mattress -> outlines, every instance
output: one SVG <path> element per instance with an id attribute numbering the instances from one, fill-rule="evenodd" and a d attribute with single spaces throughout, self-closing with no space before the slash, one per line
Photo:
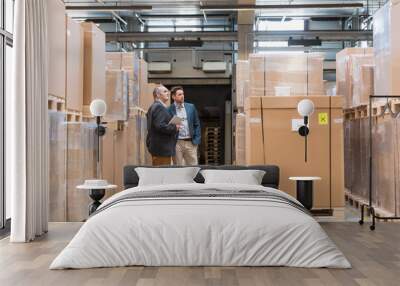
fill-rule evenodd
<path id="1" fill-rule="evenodd" d="M 351 265 L 321 227 L 302 205 L 292 197 L 279 190 L 262 186 L 231 184 L 200 184 L 194 183 L 157 186 L 145 186 L 128 189 L 107 199 L 86 222 L 71 241 L 50 265 L 50 269 L 114 267 L 139 265 L 150 266 L 272 266 L 350 268 Z"/>

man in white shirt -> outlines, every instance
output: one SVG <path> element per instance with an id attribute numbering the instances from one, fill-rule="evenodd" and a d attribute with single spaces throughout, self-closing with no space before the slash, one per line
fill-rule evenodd
<path id="1" fill-rule="evenodd" d="M 201 129 L 199 117 L 196 109 L 194 105 L 189 103 L 184 102 L 184 89 L 180 86 L 171 88 L 171 95 L 174 102 L 169 108 L 170 112 L 174 115 L 181 118 L 182 121 L 177 136 L 177 140 L 175 156 L 175 163 L 178 165 L 197 165 L 198 163 L 197 149 L 201 141 Z"/>

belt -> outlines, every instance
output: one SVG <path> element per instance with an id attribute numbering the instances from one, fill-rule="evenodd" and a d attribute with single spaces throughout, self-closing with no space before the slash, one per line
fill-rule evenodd
<path id="1" fill-rule="evenodd" d="M 182 139 L 177 139 L 179 140 L 188 141 L 192 141 L 192 138 L 186 138 Z"/>

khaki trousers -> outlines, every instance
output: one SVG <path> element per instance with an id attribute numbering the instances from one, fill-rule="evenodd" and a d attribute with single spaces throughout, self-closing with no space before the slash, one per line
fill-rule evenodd
<path id="1" fill-rule="evenodd" d="M 171 157 L 156 156 L 152 156 L 152 165 L 154 166 L 171 165 Z"/>
<path id="2" fill-rule="evenodd" d="M 198 165 L 197 150 L 197 145 L 195 145 L 190 141 L 181 140 L 177 140 L 176 149 L 176 154 L 174 159 L 174 163 L 179 166 L 188 165 Z"/>

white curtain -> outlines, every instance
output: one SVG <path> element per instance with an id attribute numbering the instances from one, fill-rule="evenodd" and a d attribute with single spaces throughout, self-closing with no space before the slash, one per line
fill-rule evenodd
<path id="1" fill-rule="evenodd" d="M 7 154 L 7 164 L 10 168 L 8 180 L 12 195 L 11 226 L 11 233 L 10 242 L 26 242 L 30 241 L 46 232 L 48 228 L 48 170 L 49 151 L 47 106 L 47 25 L 46 0 L 15 0 L 14 35 L 14 51 L 13 94 L 9 99 L 7 115 L 8 127 L 7 136 L 10 143 L 6 146 Z"/>

